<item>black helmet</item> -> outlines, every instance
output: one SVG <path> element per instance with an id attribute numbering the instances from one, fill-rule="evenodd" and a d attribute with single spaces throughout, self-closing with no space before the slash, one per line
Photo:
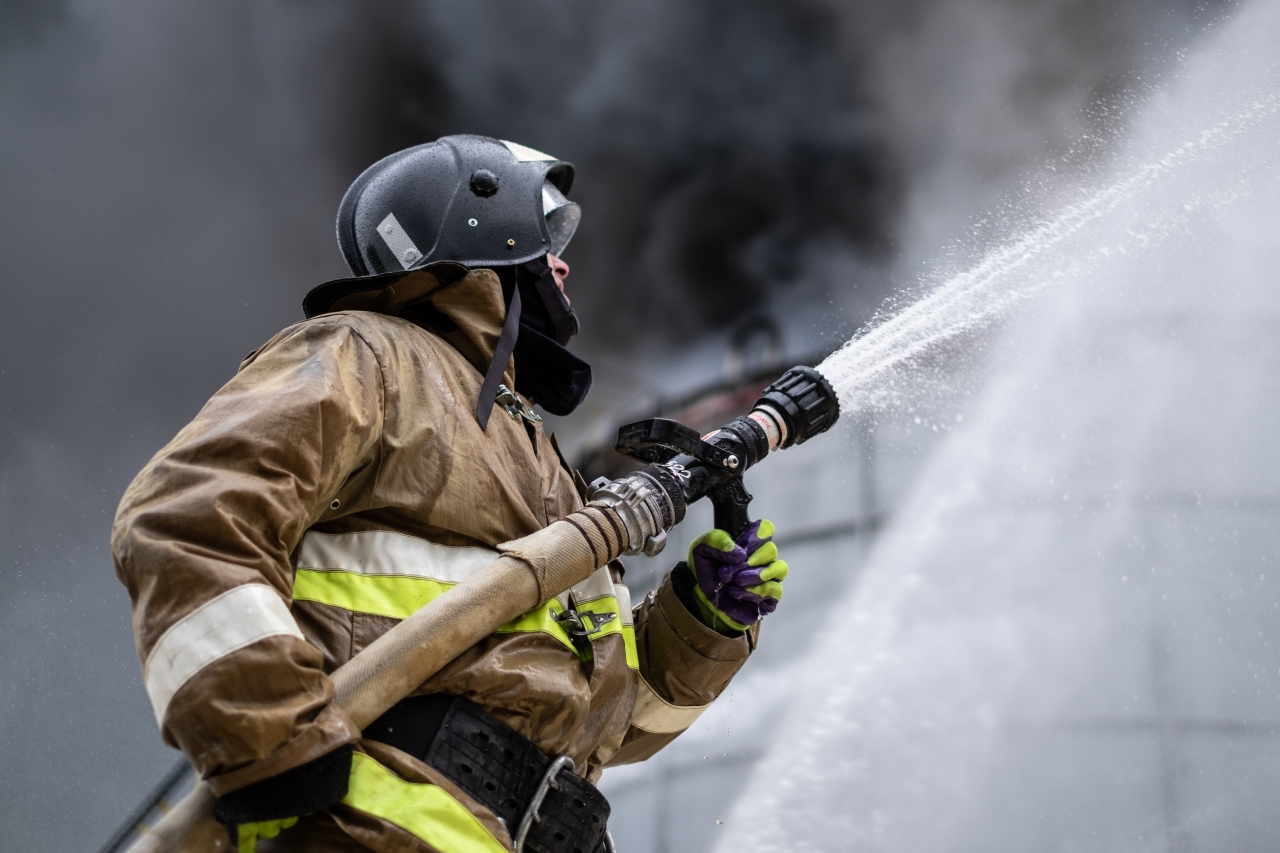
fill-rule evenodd
<path id="1" fill-rule="evenodd" d="M 456 135 L 394 153 L 366 169 L 349 188 L 340 205 L 337 221 L 338 244 L 355 278 L 332 281 L 313 289 L 304 300 L 304 311 L 309 318 L 328 311 L 345 294 L 384 288 L 411 270 L 431 266 L 431 272 L 449 282 L 471 268 L 491 268 L 498 274 L 508 306 L 503 328 L 482 384 L 475 414 L 482 428 L 487 426 L 507 360 L 514 354 L 517 366 L 516 389 L 556 415 L 570 414 L 581 402 L 591 386 L 591 367 L 564 348 L 578 329 L 577 319 L 553 278 L 545 256 L 562 253 L 580 221 L 580 208 L 566 198 L 574 177 L 573 165 L 515 143 L 474 135 Z"/>
<path id="2" fill-rule="evenodd" d="M 345 193 L 337 216 L 337 239 L 346 261 L 355 276 L 369 276 L 449 261 L 469 268 L 514 266 L 549 254 L 560 254 L 572 236 L 581 215 L 578 206 L 566 199 L 574 178 L 573 165 L 519 144 L 476 135 L 455 135 L 389 155 L 366 169 Z"/>

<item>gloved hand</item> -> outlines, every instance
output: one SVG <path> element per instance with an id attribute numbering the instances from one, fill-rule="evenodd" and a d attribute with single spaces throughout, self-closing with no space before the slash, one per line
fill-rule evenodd
<path id="1" fill-rule="evenodd" d="M 691 543 L 688 564 L 696 581 L 694 593 L 705 623 L 714 628 L 742 632 L 774 610 L 782 596 L 782 582 L 788 574 L 788 564 L 778 559 L 777 549 L 771 540 L 775 531 L 771 521 L 761 520 L 752 523 L 735 542 L 726 531 L 716 529 L 700 536 Z"/>
<path id="2" fill-rule="evenodd" d="M 255 853 L 257 840 L 274 838 L 284 829 L 294 826 L 299 821 L 298 816 L 282 819 L 243 823 L 235 825 L 234 839 L 237 845 L 238 853 Z"/>

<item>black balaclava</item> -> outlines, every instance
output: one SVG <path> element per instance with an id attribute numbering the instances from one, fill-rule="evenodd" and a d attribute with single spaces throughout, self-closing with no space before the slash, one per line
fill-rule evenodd
<path id="1" fill-rule="evenodd" d="M 496 270 L 503 285 L 504 297 L 509 307 L 517 287 L 520 295 L 519 331 L 514 351 L 517 391 L 534 401 L 551 415 L 568 415 L 577 408 L 590 390 L 592 379 L 591 367 L 564 347 L 578 331 L 578 319 L 555 281 L 545 256 L 514 267 L 503 267 Z"/>

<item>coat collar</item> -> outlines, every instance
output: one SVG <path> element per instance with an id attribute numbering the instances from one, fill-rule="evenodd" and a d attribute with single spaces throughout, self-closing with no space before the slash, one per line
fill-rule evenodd
<path id="1" fill-rule="evenodd" d="M 455 263 L 410 271 L 329 282 L 311 291 L 303 304 L 308 317 L 339 311 L 369 311 L 405 318 L 445 339 L 483 376 L 493 355 L 507 313 L 502 285 L 496 273 L 488 269 L 467 270 Z M 514 363 L 513 359 L 504 372 L 504 383 L 514 388 Z"/>

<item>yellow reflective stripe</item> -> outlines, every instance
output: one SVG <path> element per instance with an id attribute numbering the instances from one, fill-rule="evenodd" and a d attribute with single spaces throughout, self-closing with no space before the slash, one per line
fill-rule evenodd
<path id="1" fill-rule="evenodd" d="M 625 656 L 626 663 L 629 668 L 635 670 L 639 671 L 639 661 L 634 627 L 630 625 L 624 625 L 622 630 L 624 642 Z"/>
<path id="2" fill-rule="evenodd" d="M 373 576 L 344 571 L 321 571 L 309 569 L 297 569 L 292 596 L 295 601 L 310 601 L 340 607 L 348 610 L 400 619 L 406 618 L 455 585 L 421 577 L 381 575 Z"/>
<path id="3" fill-rule="evenodd" d="M 554 616 L 564 609 L 557 599 L 551 599 L 533 610 L 499 628 L 496 633 L 545 633 L 557 639 L 576 655 L 576 650 L 566 630 L 555 621 Z"/>
<path id="4" fill-rule="evenodd" d="M 414 835 L 440 853 L 506 853 L 506 848 L 480 822 L 471 812 L 443 789 L 434 785 L 408 782 L 396 776 L 373 759 L 361 753 L 354 753 L 348 793 L 341 802 L 363 812 L 388 821 Z"/>
<path id="5" fill-rule="evenodd" d="M 297 569 L 291 598 L 296 601 L 310 601 L 358 612 L 398 619 L 406 618 L 456 585 L 426 578 L 404 575 L 369 575 L 339 570 Z M 612 634 L 623 634 L 626 664 L 633 669 L 639 668 L 633 627 L 622 622 L 622 610 L 616 597 L 611 595 L 576 604 L 577 611 L 597 614 L 612 613 L 616 616 L 589 636 L 593 641 Z M 564 610 L 556 598 L 499 628 L 497 633 L 546 633 L 577 654 L 566 630 L 553 618 Z"/>
<path id="6" fill-rule="evenodd" d="M 589 601 L 576 602 L 575 607 L 579 612 L 589 612 L 595 614 L 613 614 L 614 618 L 603 624 L 589 635 L 593 640 L 621 632 L 622 625 L 618 603 L 613 596 L 605 596 Z"/>
<path id="7" fill-rule="evenodd" d="M 453 584 L 412 576 L 377 575 L 373 576 L 344 571 L 328 571 L 297 569 L 292 596 L 295 601 L 310 601 L 359 612 L 399 619 L 404 619 L 452 588 Z M 564 610 L 557 600 L 553 599 L 499 628 L 497 633 L 545 633 L 557 639 L 570 650 L 576 652 L 567 633 L 552 617 Z"/>
<path id="8" fill-rule="evenodd" d="M 593 641 L 612 634 L 619 634 L 623 636 L 626 663 L 629 668 L 639 669 L 638 654 L 636 650 L 634 627 L 622 622 L 623 612 L 615 596 L 610 595 L 587 601 L 576 603 L 577 611 L 598 614 L 614 613 L 614 618 L 600 626 L 590 637 Z"/>

